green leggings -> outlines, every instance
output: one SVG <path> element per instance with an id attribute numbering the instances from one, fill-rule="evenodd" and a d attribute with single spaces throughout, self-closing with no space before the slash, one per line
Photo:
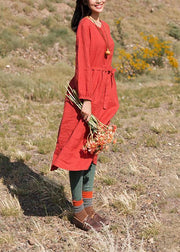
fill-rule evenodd
<path id="1" fill-rule="evenodd" d="M 82 198 L 82 191 L 92 191 L 93 189 L 94 180 L 95 172 L 96 165 L 92 163 L 91 164 L 88 170 L 76 171 L 70 171 L 69 174 L 70 182 L 72 197 L 73 200 L 80 201 Z"/>

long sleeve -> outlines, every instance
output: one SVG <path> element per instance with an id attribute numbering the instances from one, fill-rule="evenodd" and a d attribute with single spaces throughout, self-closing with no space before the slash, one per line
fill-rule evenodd
<path id="1" fill-rule="evenodd" d="M 77 87 L 79 98 L 80 99 L 84 99 L 91 100 L 92 98 L 92 72 L 90 64 L 90 44 L 91 40 L 90 35 L 90 29 L 87 21 L 85 20 L 81 20 L 78 27 L 76 39 L 76 71 Z"/>

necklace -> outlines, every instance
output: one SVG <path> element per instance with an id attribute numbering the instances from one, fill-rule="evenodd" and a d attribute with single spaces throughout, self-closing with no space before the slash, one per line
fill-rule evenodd
<path id="1" fill-rule="evenodd" d="M 87 17 L 96 25 L 96 27 L 100 33 L 104 40 L 106 44 L 106 48 L 105 55 L 107 56 L 111 54 L 109 47 L 109 41 L 105 28 L 103 23 L 101 21 L 101 27 L 100 27 L 95 19 L 90 16 Z M 102 26 L 105 32 L 105 37 L 103 32 L 102 30 L 101 28 Z"/>
<path id="2" fill-rule="evenodd" d="M 96 24 L 97 27 L 101 28 L 102 23 L 99 21 L 95 20 L 92 16 L 88 16 L 89 20 L 90 18 L 92 22 Z"/>

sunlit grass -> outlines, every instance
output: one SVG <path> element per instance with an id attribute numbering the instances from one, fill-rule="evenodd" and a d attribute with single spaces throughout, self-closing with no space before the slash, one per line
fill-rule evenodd
<path id="1" fill-rule="evenodd" d="M 14 240 L 14 237 L 10 234 L 8 233 L 10 232 L 4 232 L 0 234 L 0 245 L 11 244 L 13 244 Z"/>
<path id="2" fill-rule="evenodd" d="M 14 196 L 13 198 L 11 195 L 7 195 L 9 196 L 5 199 L 2 199 L 0 202 L 0 215 L 6 217 L 15 216 L 13 217 L 18 217 L 22 216 L 23 212 L 20 205 L 18 199 Z"/>
<path id="3" fill-rule="evenodd" d="M 150 239 L 154 238 L 155 239 L 158 235 L 160 231 L 160 223 L 155 221 L 156 222 L 150 223 L 148 224 L 143 227 L 141 235 L 144 239 L 148 239 L 152 238 Z"/>

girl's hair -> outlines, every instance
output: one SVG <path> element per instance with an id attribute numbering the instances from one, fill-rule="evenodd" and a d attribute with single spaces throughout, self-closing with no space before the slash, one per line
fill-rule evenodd
<path id="1" fill-rule="evenodd" d="M 88 0 L 76 0 L 76 5 L 75 9 L 71 22 L 71 27 L 74 32 L 76 32 L 80 21 L 83 17 L 90 15 L 91 15 L 91 10 L 88 6 Z"/>

